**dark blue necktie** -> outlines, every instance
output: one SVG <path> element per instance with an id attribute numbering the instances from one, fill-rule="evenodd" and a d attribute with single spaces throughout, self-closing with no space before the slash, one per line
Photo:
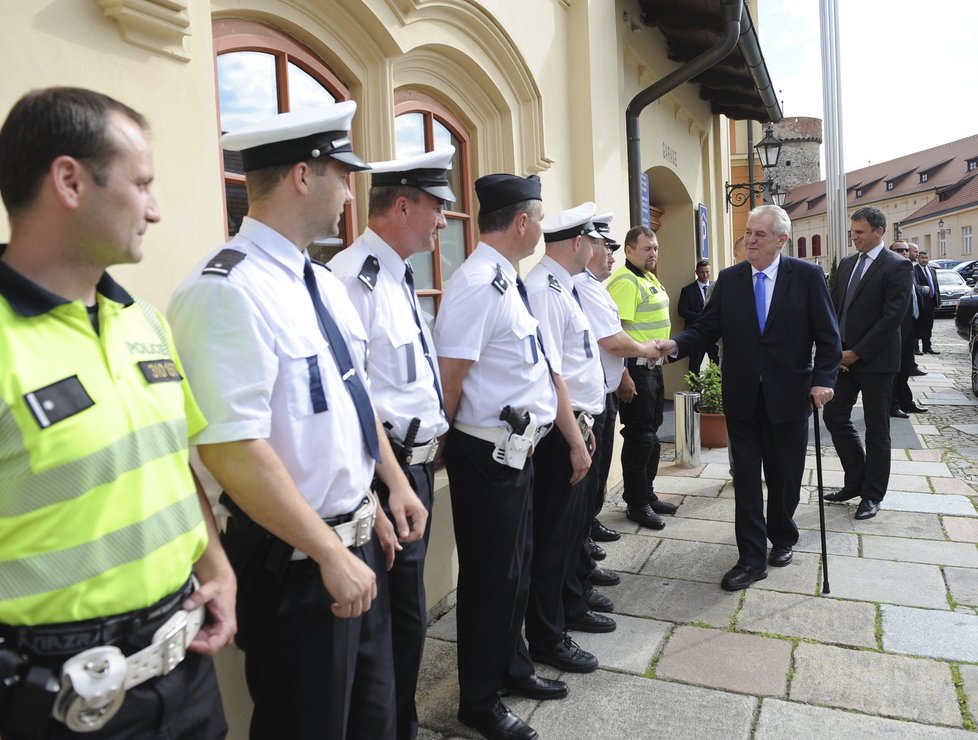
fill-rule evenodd
<path id="1" fill-rule="evenodd" d="M 516 283 L 518 292 L 528 312 L 532 317 L 533 313 L 529 303 L 528 296 L 525 285 L 519 276 L 516 277 Z M 542 335 L 538 325 L 536 332 L 536 337 L 539 348 L 544 358 L 550 372 L 553 373 L 549 360 L 546 355 Z"/>
<path id="2" fill-rule="evenodd" d="M 327 342 L 341 376 L 355 406 L 363 438 L 371 457 L 377 462 L 381 460 L 374 412 L 366 390 L 356 373 L 343 335 L 321 299 L 316 279 L 311 263 L 307 260 L 304 267 L 304 279 L 319 321 L 320 329 Z"/>
<path id="3" fill-rule="evenodd" d="M 415 287 L 413 277 L 413 269 L 410 263 L 405 262 L 405 279 L 408 299 L 411 305 L 413 316 L 420 333 L 420 340 L 424 355 L 431 369 L 433 377 L 433 382 L 442 412 L 444 412 L 444 406 L 442 392 L 438 380 L 438 376 L 435 370 L 434 362 L 428 347 L 418 311 L 416 306 Z"/>
<path id="4" fill-rule="evenodd" d="M 756 273 L 756 281 L 754 291 L 755 305 L 760 333 L 763 334 L 766 321 L 766 292 L 765 283 L 767 276 L 762 272 Z"/>

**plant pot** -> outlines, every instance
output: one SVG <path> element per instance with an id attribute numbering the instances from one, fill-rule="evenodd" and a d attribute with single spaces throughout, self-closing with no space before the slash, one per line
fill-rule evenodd
<path id="1" fill-rule="evenodd" d="M 700 416 L 700 430 L 701 444 L 703 448 L 720 448 L 727 447 L 728 441 L 725 414 L 701 413 Z"/>

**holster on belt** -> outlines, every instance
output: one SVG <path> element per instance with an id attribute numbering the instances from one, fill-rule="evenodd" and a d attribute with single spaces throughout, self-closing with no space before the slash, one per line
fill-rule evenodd
<path id="1" fill-rule="evenodd" d="M 226 531 L 221 534 L 221 542 L 239 581 L 251 584 L 277 582 L 284 580 L 294 548 L 253 521 L 227 494 L 222 492 L 219 501 L 227 507 L 231 514 L 228 520 Z"/>

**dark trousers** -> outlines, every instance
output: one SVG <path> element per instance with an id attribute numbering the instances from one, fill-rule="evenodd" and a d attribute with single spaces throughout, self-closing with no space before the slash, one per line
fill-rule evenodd
<path id="1" fill-rule="evenodd" d="M 894 380 L 891 405 L 905 411 L 915 404 L 909 384 L 909 374 L 915 365 L 914 358 L 914 349 L 915 341 L 910 333 L 901 340 L 901 360 L 900 369 Z"/>
<path id="2" fill-rule="evenodd" d="M 245 676 L 254 705 L 250 737 L 254 740 L 317 740 L 324 737 L 368 740 L 394 737 L 394 682 L 391 642 L 390 608 L 383 552 L 376 537 L 365 545 L 350 551 L 368 565 L 377 575 L 377 595 L 367 612 L 357 618 L 334 617 L 330 607 L 335 601 L 323 585 L 319 567 L 312 559 L 289 563 L 282 578 L 239 580 L 238 603 L 238 644 L 245 652 Z"/>
<path id="3" fill-rule="evenodd" d="M 695 372 L 700 372 L 703 361 L 704 355 L 707 355 L 712 362 L 718 365 L 720 364 L 719 349 L 717 344 L 711 344 L 706 348 L 705 352 L 697 347 L 696 349 L 690 351 L 689 356 L 689 361 L 688 370 Z"/>
<path id="4" fill-rule="evenodd" d="M 734 479 L 735 505 L 735 532 L 740 564 L 762 569 L 766 567 L 766 548 L 768 539 L 776 547 L 793 547 L 798 541 L 798 531 L 793 519 L 798 504 L 808 437 L 808 420 L 776 424 L 769 419 L 761 390 L 752 417 L 745 419 L 726 418 L 731 457 L 737 473 Z M 766 522 L 761 477 L 762 465 L 768 493 Z"/>
<path id="5" fill-rule="evenodd" d="M 600 457 L 598 464 L 599 470 L 598 493 L 599 498 L 597 512 L 599 512 L 603 506 L 607 483 L 610 473 L 610 469 L 614 455 L 614 448 L 616 423 L 618 418 L 619 400 L 617 392 L 613 391 L 606 395 L 605 417 L 603 421 L 602 437 L 599 443 Z"/>
<path id="6" fill-rule="evenodd" d="M 877 502 L 881 501 L 886 493 L 890 470 L 890 404 L 894 373 L 862 372 L 857 361 L 847 372 L 840 372 L 832 401 L 824 409 L 824 420 L 844 469 L 844 490 Z M 851 420 L 851 410 L 861 392 L 866 429 L 865 449 Z"/>
<path id="7" fill-rule="evenodd" d="M 595 416 L 592 430 L 595 437 L 595 451 L 592 457 L 591 465 L 585 478 L 580 510 L 578 554 L 574 566 L 569 572 L 564 586 L 563 599 L 565 617 L 570 618 L 578 617 L 590 610 L 584 599 L 584 594 L 592 588 L 587 579 L 595 564 L 591 557 L 589 544 L 591 525 L 602 507 L 604 494 L 600 482 L 601 459 L 603 452 L 603 439 L 614 431 L 606 429 L 607 407 L 606 411 Z"/>
<path id="8" fill-rule="evenodd" d="M 568 576 L 572 574 L 580 548 L 587 482 L 587 477 L 573 486 L 569 482 L 573 474 L 569 446 L 559 429 L 553 429 L 537 446 L 533 456 L 535 475 L 533 490 L 533 551 L 529 601 L 526 613 L 526 638 L 530 648 L 545 651 L 553 649 L 561 639 L 565 626 L 563 591 Z"/>
<path id="9" fill-rule="evenodd" d="M 921 340 L 923 353 L 930 352 L 932 348 L 931 342 L 933 326 L 935 319 L 935 309 L 931 301 L 930 296 L 924 296 L 920 303 L 920 315 L 915 324 L 915 333 L 917 338 Z"/>
<path id="10" fill-rule="evenodd" d="M 664 391 L 661 367 L 657 366 L 651 368 L 636 365 L 630 360 L 628 370 L 636 386 L 636 395 L 630 403 L 620 402 L 619 413 L 623 426 L 621 433 L 623 437 L 621 460 L 624 488 L 623 497 L 629 507 L 640 507 L 652 501 L 652 486 L 657 470 L 661 449 L 657 432 L 663 421 Z"/>
<path id="11" fill-rule="evenodd" d="M 495 446 L 452 428 L 449 432 L 444 457 L 449 478 L 453 518 L 459 564 L 456 613 L 460 706 L 482 711 L 493 706 L 507 677 L 524 678 L 533 673 L 533 665 L 526 654 L 520 634 L 527 605 L 533 542 L 532 529 L 534 462 L 529 458 L 522 471 L 494 462 L 491 456 Z"/>
<path id="12" fill-rule="evenodd" d="M 424 566 L 431 528 L 433 503 L 434 465 L 430 463 L 402 467 L 408 480 L 429 514 L 423 539 L 405 545 L 396 555 L 393 567 L 388 573 L 390 599 L 396 712 L 396 737 L 400 740 L 413 740 L 418 734 L 418 722 L 415 698 L 427 626 L 427 611 L 424 581 Z M 384 510 L 391 522 L 396 525 L 389 509 L 389 489 L 377 478 L 375 487 Z"/>

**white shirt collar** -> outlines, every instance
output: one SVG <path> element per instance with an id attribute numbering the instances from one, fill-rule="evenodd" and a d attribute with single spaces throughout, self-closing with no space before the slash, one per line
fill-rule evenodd
<path id="1" fill-rule="evenodd" d="M 518 276 L 516 270 L 508 259 L 496 249 L 484 241 L 480 241 L 476 251 L 482 252 L 484 259 L 488 262 L 498 265 L 506 277 L 514 281 Z"/>
<path id="2" fill-rule="evenodd" d="M 756 275 L 759 272 L 763 272 L 769 280 L 773 280 L 777 275 L 782 255 L 780 252 L 776 257 L 776 258 L 768 267 L 763 270 L 758 270 L 751 265 L 752 273 L 752 277 Z"/>
<path id="3" fill-rule="evenodd" d="M 240 227 L 238 234 L 252 242 L 259 249 L 294 273 L 299 279 L 304 279 L 304 269 L 307 256 L 306 252 L 300 249 L 288 239 L 271 227 L 256 219 L 245 216 Z"/>
<path id="4" fill-rule="evenodd" d="M 369 250 L 375 253 L 379 261 L 393 276 L 397 282 L 403 281 L 406 270 L 406 263 L 395 250 L 374 231 L 368 226 L 361 236 Z"/>
<path id="5" fill-rule="evenodd" d="M 885 244 L 882 241 L 880 244 L 865 253 L 870 260 L 875 260 L 883 250 L 885 248 Z"/>
<path id="6" fill-rule="evenodd" d="M 546 267 L 550 273 L 554 275 L 565 289 L 571 292 L 574 288 L 574 284 L 572 276 L 566 269 L 550 256 L 544 255 L 540 262 L 540 264 Z"/>

